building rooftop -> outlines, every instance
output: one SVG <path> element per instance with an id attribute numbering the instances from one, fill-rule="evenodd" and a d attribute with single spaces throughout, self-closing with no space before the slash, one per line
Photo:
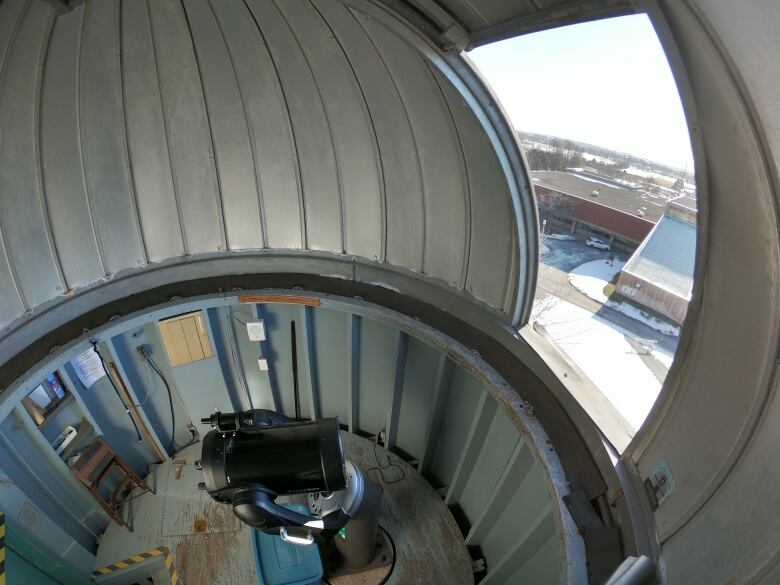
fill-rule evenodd
<path id="1" fill-rule="evenodd" d="M 645 211 L 643 218 L 654 223 L 662 217 L 668 203 L 668 199 L 641 191 L 622 186 L 617 183 L 612 183 L 607 180 L 583 173 L 579 173 L 556 171 L 532 171 L 531 175 L 534 185 L 538 185 L 590 201 L 636 216 L 639 209 Z M 598 197 L 591 196 L 594 190 L 598 191 Z"/>
<path id="2" fill-rule="evenodd" d="M 653 230 L 624 266 L 623 271 L 685 298 L 689 298 L 692 286 L 695 260 L 696 234 L 695 224 L 667 215 L 662 217 Z"/>
<path id="3" fill-rule="evenodd" d="M 671 200 L 666 214 L 681 220 L 686 221 L 692 224 L 696 224 L 697 207 L 697 203 L 695 199 L 687 196 L 682 196 Z"/>
<path id="4" fill-rule="evenodd" d="M 694 198 L 687 195 L 683 195 L 675 198 L 670 201 L 670 205 L 674 205 L 678 206 L 683 207 L 692 211 L 695 213 L 697 210 L 697 200 Z"/>

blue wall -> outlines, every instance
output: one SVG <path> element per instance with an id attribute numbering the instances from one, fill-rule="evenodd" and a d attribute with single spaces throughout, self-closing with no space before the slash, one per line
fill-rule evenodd
<path id="1" fill-rule="evenodd" d="M 52 579 L 40 571 L 10 549 L 6 549 L 6 560 L 5 564 L 6 570 L 6 578 L 9 585 L 61 585 L 59 582 Z"/>

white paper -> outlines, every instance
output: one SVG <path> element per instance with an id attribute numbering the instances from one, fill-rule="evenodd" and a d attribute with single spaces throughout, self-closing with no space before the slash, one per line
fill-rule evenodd
<path id="1" fill-rule="evenodd" d="M 81 383 L 88 389 L 106 374 L 99 357 L 91 347 L 75 357 L 71 362 Z"/>

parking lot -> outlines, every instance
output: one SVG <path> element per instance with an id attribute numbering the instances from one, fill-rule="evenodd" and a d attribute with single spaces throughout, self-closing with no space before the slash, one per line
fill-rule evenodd
<path id="1" fill-rule="evenodd" d="M 606 260 L 610 252 L 588 247 L 581 239 L 572 240 L 544 237 L 542 249 L 548 249 L 542 254 L 538 279 L 538 288 L 536 296 L 539 300 L 547 294 L 562 299 L 581 307 L 637 338 L 649 340 L 672 355 L 680 339 L 662 334 L 648 326 L 613 310 L 586 296 L 572 286 L 569 281 L 569 273 L 582 264 L 596 260 Z M 615 250 L 615 261 L 626 262 L 630 255 L 622 250 Z"/>
<path id="2" fill-rule="evenodd" d="M 549 249 L 549 252 L 541 256 L 541 263 L 554 267 L 567 273 L 583 263 L 599 259 L 607 259 L 609 252 L 589 247 L 585 245 L 583 240 L 565 240 L 555 239 L 551 237 L 542 237 L 543 244 Z M 615 250 L 615 259 L 625 262 L 628 258 L 628 254 Z"/>

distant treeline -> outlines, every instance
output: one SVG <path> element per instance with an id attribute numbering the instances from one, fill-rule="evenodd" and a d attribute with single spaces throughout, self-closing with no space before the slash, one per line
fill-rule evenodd
<path id="1" fill-rule="evenodd" d="M 632 167 L 676 178 L 683 178 L 683 171 L 624 153 L 614 151 L 597 146 L 551 136 L 532 133 L 518 132 L 531 170 L 550 170 L 561 171 L 573 167 L 587 167 L 621 179 L 627 168 Z M 687 173 L 689 182 L 693 180 L 693 173 Z M 588 154 L 587 160 L 583 155 Z"/>

